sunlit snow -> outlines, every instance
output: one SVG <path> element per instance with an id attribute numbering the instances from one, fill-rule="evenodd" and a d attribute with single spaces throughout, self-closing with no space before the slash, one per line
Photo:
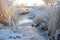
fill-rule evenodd
<path id="1" fill-rule="evenodd" d="M 13 2 L 13 5 L 17 5 L 24 4 L 26 6 L 32 6 L 36 5 L 37 6 L 44 5 L 46 3 L 42 0 L 17 0 Z"/>

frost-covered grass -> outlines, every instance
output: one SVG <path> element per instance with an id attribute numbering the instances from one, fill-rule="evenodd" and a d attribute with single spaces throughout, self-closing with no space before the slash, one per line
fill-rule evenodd
<path id="1" fill-rule="evenodd" d="M 56 5 L 49 7 L 49 6 L 45 8 L 45 10 L 43 14 L 37 15 L 32 26 L 36 26 L 34 27 L 38 29 L 41 30 L 39 29 L 44 30 L 46 31 L 42 32 L 46 34 L 46 32 L 49 37 L 51 36 L 54 40 L 58 40 L 58 35 L 60 34 L 56 34 L 56 32 L 58 29 L 59 28 L 60 30 L 59 26 L 60 28 L 60 20 L 59 22 L 60 18 L 60 3 L 59 1 Z M 47 30 L 45 29 L 47 26 Z M 54 37 L 55 37 L 55 38 L 54 39 Z"/>
<path id="2" fill-rule="evenodd" d="M 34 37 L 30 36 L 24 36 L 24 34 L 22 33 L 15 33 L 8 29 L 1 29 L 0 32 L 0 40 L 41 40 L 39 39 L 43 40 L 45 39 L 41 36 L 37 37 L 39 36 L 32 36 Z"/>

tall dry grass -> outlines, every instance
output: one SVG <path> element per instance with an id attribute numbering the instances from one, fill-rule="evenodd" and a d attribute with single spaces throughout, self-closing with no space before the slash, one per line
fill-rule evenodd
<path id="1" fill-rule="evenodd" d="M 15 13 L 14 15 L 15 10 L 13 10 L 13 7 L 8 5 L 7 1 L 9 0 L 0 0 L 0 23 L 6 26 L 8 26 L 10 22 L 8 22 L 12 20 L 10 19 L 14 19 Z"/>

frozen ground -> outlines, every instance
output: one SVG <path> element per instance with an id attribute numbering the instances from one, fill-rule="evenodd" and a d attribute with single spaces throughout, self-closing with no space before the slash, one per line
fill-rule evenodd
<path id="1" fill-rule="evenodd" d="M 23 18 L 25 19 L 21 21 L 21 19 L 18 24 L 20 24 L 14 29 L 13 27 L 13 31 L 9 28 L 4 28 L 0 29 L 0 40 L 46 40 L 46 38 L 44 38 L 44 37 L 39 35 L 40 32 L 36 30 L 38 29 L 31 27 L 31 25 L 33 21 L 34 20 L 30 19 L 26 18 L 27 19 Z M 38 11 L 40 10 L 37 11 L 31 12 L 36 14 L 37 13 L 43 13 Z M 32 15 L 32 14 L 31 13 L 31 15 Z"/>

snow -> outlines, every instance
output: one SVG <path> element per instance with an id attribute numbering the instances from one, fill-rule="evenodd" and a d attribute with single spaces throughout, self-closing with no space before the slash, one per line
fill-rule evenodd
<path id="1" fill-rule="evenodd" d="M 33 19 L 29 19 L 29 15 L 26 16 L 26 14 L 23 19 L 24 20 L 20 20 L 19 18 L 18 25 L 15 29 L 14 27 L 12 31 L 8 26 L 8 28 L 4 28 L 0 29 L 0 40 L 46 40 L 44 37 L 39 35 L 38 30 L 36 30 L 36 28 L 31 27 L 32 23 L 33 23 Z M 33 17 L 32 13 L 36 15 L 44 12 L 40 10 L 35 10 L 37 11 L 30 12 Z M 19 17 L 24 17 L 22 16 L 21 16 Z M 31 17 L 31 16 L 30 15 L 30 17 Z"/>
<path id="2" fill-rule="evenodd" d="M 24 4 L 26 6 L 34 6 L 35 3 L 37 5 L 35 6 L 40 6 L 45 4 L 46 3 L 42 0 L 17 0 L 19 1 L 15 0 L 13 3 L 13 5 L 17 5 L 18 4 L 19 5 Z"/>
<path id="3" fill-rule="evenodd" d="M 31 13 L 34 14 L 38 15 L 44 13 L 44 10 L 40 9 L 36 10 Z"/>
<path id="4" fill-rule="evenodd" d="M 37 9 L 39 10 L 35 10 L 29 13 L 28 15 L 29 19 L 33 19 L 38 15 L 40 15 L 44 13 L 44 10 L 42 9 Z"/>
<path id="5" fill-rule="evenodd" d="M 19 24 L 28 23 L 28 22 L 32 22 L 32 20 L 26 19 L 22 20 L 24 21 L 19 21 Z"/>
<path id="6" fill-rule="evenodd" d="M 6 29 L 1 29 L 0 32 L 0 39 L 3 40 L 38 40 L 36 39 L 41 40 L 39 39 L 43 40 L 44 38 L 41 36 L 32 36 L 34 37 L 30 36 L 24 36 L 24 34 L 22 33 L 17 33 L 10 31 L 12 30 Z M 35 37 L 36 37 L 36 38 L 35 39 Z"/>

